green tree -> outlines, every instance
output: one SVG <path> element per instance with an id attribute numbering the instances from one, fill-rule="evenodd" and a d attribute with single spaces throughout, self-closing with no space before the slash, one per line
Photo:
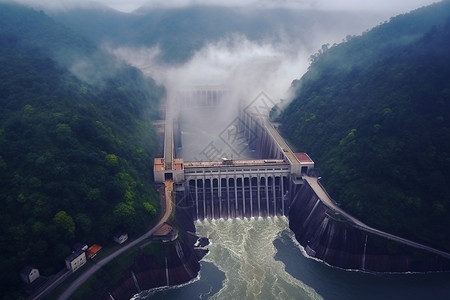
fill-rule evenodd
<path id="1" fill-rule="evenodd" d="M 105 157 L 106 161 L 109 166 L 117 166 L 118 164 L 118 157 L 114 154 L 107 154 Z"/>
<path id="2" fill-rule="evenodd" d="M 83 233 L 87 234 L 88 233 L 91 231 L 92 227 L 92 222 L 88 215 L 83 213 L 79 213 L 81 214 L 77 214 L 75 218 L 76 224 L 78 225 L 77 227 L 81 229 Z"/>
<path id="3" fill-rule="evenodd" d="M 146 212 L 152 216 L 155 216 L 156 215 L 156 211 L 155 207 L 151 204 L 149 202 L 145 201 L 144 203 L 143 201 L 143 205 Z"/>
<path id="4" fill-rule="evenodd" d="M 133 206 L 129 204 L 124 202 L 121 202 L 117 204 L 114 210 L 114 214 L 118 219 L 122 220 L 126 220 L 132 218 L 135 214 L 135 210 Z"/>
<path id="5" fill-rule="evenodd" d="M 56 227 L 62 232 L 64 237 L 68 240 L 70 240 L 74 238 L 75 230 L 75 223 L 72 218 L 72 217 L 68 215 L 65 211 L 60 211 L 55 214 L 53 221 Z"/>
<path id="6" fill-rule="evenodd" d="M 448 98 L 450 70 L 450 53 L 446 50 L 450 45 L 450 1 L 444 1 L 433 6 L 419 10 L 414 13 L 393 18 L 390 22 L 379 26 L 359 37 L 354 37 L 346 42 L 321 51 L 314 59 L 308 71 L 300 80 L 292 83 L 297 95 L 280 117 L 282 131 L 300 151 L 308 152 L 320 169 L 328 192 L 348 211 L 372 226 L 412 239 L 432 243 L 450 250 L 450 219 L 447 215 L 450 210 L 450 202 L 445 200 L 450 192 L 450 162 L 449 158 L 450 148 L 450 118 L 444 117 L 442 112 L 450 110 Z"/>

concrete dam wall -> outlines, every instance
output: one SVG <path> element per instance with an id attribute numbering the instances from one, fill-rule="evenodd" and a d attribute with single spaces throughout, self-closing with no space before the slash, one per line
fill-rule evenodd
<path id="1" fill-rule="evenodd" d="M 174 180 L 174 191 L 178 194 L 177 206 L 189 211 L 193 219 L 218 219 L 264 217 L 287 215 L 292 229 L 297 239 L 309 255 L 336 267 L 374 272 L 421 272 L 450 270 L 450 253 L 421 244 L 372 228 L 343 211 L 331 198 L 318 180 L 313 160 L 305 153 L 294 153 L 264 112 L 271 110 L 271 100 L 263 94 L 258 99 L 240 109 L 239 116 L 219 134 L 222 142 L 238 153 L 243 153 L 241 147 L 247 148 L 257 154 L 256 158 L 231 159 L 221 155 L 223 149 L 214 147 L 201 151 L 208 152 L 206 161 L 196 160 L 188 161 L 176 156 L 176 151 L 181 145 L 181 127 L 177 112 L 166 111 L 165 147 L 164 158 L 155 158 L 154 173 L 155 182 L 162 183 L 166 180 Z M 218 106 L 228 93 L 217 87 L 199 87 L 179 93 L 181 103 L 212 109 Z"/>
<path id="2" fill-rule="evenodd" d="M 345 269 L 363 270 L 370 272 L 413 272 L 446 271 L 450 270 L 450 260 L 437 254 L 419 249 L 397 242 L 367 231 L 354 224 L 322 202 L 309 184 L 305 182 L 297 192 L 289 212 L 289 222 L 291 230 L 295 233 L 296 238 L 310 256 L 322 260 L 330 265 Z"/>
<path id="3" fill-rule="evenodd" d="M 135 250 L 133 261 L 124 268 L 117 283 L 113 280 L 106 286 L 99 288 L 96 293 L 89 294 L 88 299 L 103 299 L 107 300 L 116 299 L 130 299 L 134 295 L 143 291 L 155 288 L 180 285 L 190 281 L 197 277 L 200 270 L 200 261 L 208 251 L 206 247 L 209 242 L 206 238 L 201 238 L 195 235 L 195 226 L 192 220 L 192 217 L 186 209 L 177 208 L 176 213 L 177 227 L 179 231 L 177 238 L 171 241 L 160 241 L 156 240 L 141 246 L 139 250 Z"/>
<path id="4" fill-rule="evenodd" d="M 243 218 L 260 217 L 266 217 L 286 214 L 289 204 L 287 195 L 291 185 L 289 171 L 289 165 L 280 160 L 244 160 L 242 161 L 230 161 L 225 164 L 218 162 L 191 162 L 185 163 L 186 195 L 187 206 L 194 206 L 193 215 L 195 219 Z"/>

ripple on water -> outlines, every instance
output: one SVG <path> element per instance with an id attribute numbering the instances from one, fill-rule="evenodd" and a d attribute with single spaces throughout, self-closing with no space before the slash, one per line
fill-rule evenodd
<path id="1" fill-rule="evenodd" d="M 288 220 L 284 218 L 256 218 L 251 220 L 246 219 L 216 220 L 196 222 L 197 231 L 199 235 L 208 237 L 212 242 L 210 253 L 204 260 L 212 263 L 225 273 L 225 278 L 222 289 L 210 299 L 323 299 L 313 288 L 311 288 L 285 271 L 285 265 L 280 260 L 274 260 L 277 251 L 273 243 L 280 233 L 288 228 Z"/>

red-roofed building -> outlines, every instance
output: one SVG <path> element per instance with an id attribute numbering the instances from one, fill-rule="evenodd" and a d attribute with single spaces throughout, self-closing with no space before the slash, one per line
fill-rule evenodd
<path id="1" fill-rule="evenodd" d="M 154 158 L 154 178 L 156 183 L 163 183 L 167 179 L 172 179 L 176 183 L 180 183 L 184 181 L 184 162 L 182 158 L 173 158 L 172 169 L 168 170 L 165 169 L 165 162 L 164 158 Z"/>
<path id="2" fill-rule="evenodd" d="M 314 163 L 307 153 L 295 153 L 296 158 L 298 159 L 301 165 L 301 172 L 303 173 L 307 173 L 310 169 L 314 168 Z"/>
<path id="3" fill-rule="evenodd" d="M 94 244 L 87 249 L 86 253 L 88 258 L 94 258 L 102 248 L 103 247 L 97 244 Z"/>

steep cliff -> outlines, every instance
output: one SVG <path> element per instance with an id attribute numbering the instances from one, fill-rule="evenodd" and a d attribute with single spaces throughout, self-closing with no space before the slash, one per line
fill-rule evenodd
<path id="1" fill-rule="evenodd" d="M 291 207 L 289 215 L 290 227 L 299 243 L 303 246 L 308 254 L 333 266 L 345 269 L 354 269 L 372 272 L 418 272 L 450 270 L 450 261 L 438 255 L 414 248 L 367 232 L 359 228 L 326 206 L 318 197 L 312 188 L 306 182 L 299 190 Z"/>

